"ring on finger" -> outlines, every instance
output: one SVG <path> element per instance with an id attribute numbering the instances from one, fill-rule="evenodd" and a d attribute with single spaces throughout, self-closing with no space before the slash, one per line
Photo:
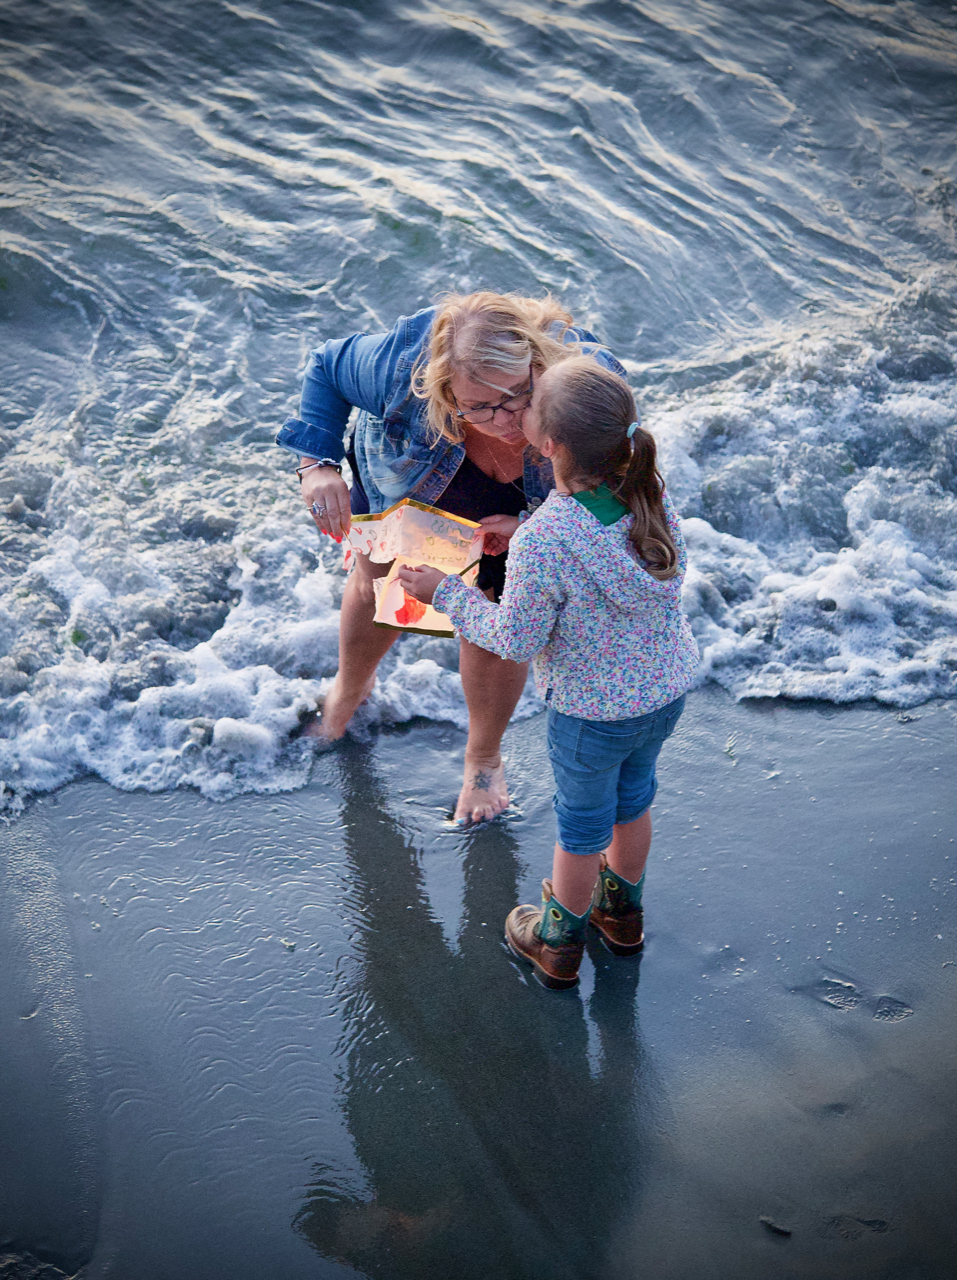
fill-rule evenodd
<path id="1" fill-rule="evenodd" d="M 321 518 L 326 512 L 327 508 L 324 506 L 320 506 L 314 502 L 311 508 L 313 514 Z"/>

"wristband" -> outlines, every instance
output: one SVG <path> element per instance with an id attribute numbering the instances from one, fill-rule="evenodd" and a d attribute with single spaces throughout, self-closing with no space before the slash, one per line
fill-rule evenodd
<path id="1" fill-rule="evenodd" d="M 316 467 L 332 467 L 341 477 L 342 465 L 329 458 L 324 458 L 309 463 L 295 470 L 301 485 L 303 474 L 307 471 Z"/>

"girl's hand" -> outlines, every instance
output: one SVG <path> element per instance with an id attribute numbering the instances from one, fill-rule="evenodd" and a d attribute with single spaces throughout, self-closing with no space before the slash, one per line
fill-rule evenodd
<path id="1" fill-rule="evenodd" d="M 301 489 L 303 499 L 319 530 L 339 541 L 348 533 L 351 526 L 351 510 L 349 489 L 336 470 L 331 467 L 314 467 L 303 473 Z M 303 459 L 304 466 L 308 459 Z"/>
<path id="2" fill-rule="evenodd" d="M 397 572 L 397 577 L 407 594 L 425 604 L 431 604 L 435 591 L 447 575 L 438 570 L 426 565 L 421 565 L 415 568 L 407 565 L 401 565 Z"/>
<path id="3" fill-rule="evenodd" d="M 520 522 L 518 517 L 503 515 L 494 515 L 482 518 L 479 522 L 485 534 L 484 550 L 485 554 L 494 555 L 500 555 L 507 551 L 510 539 L 519 527 Z"/>

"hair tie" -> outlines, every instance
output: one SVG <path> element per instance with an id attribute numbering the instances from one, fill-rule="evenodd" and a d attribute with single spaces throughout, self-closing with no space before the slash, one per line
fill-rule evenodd
<path id="1" fill-rule="evenodd" d="M 634 421 L 628 426 L 626 436 L 631 441 L 639 427 L 639 421 Z"/>

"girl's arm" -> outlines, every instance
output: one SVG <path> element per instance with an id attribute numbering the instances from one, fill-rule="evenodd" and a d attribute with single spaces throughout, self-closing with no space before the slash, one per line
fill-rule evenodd
<path id="1" fill-rule="evenodd" d="M 537 539 L 527 536 L 511 543 L 505 589 L 499 604 L 492 603 L 477 589 L 466 585 L 460 577 L 451 574 L 438 585 L 433 598 L 434 607 L 448 616 L 459 633 L 471 642 L 501 657 L 515 661 L 526 661 L 546 647 L 553 632 L 564 597 L 552 568 L 555 549 L 536 545 Z"/>

